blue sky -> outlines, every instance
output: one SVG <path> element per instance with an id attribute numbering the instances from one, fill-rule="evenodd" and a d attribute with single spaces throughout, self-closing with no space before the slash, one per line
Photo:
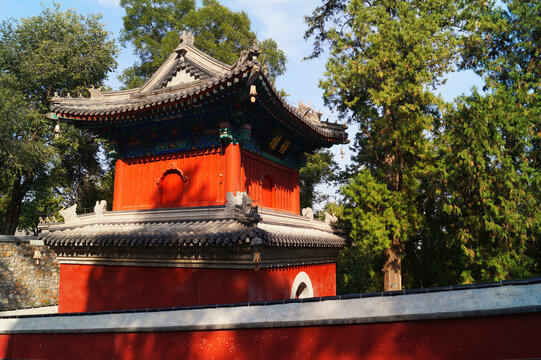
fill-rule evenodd
<path id="1" fill-rule="evenodd" d="M 311 42 L 303 39 L 304 32 L 306 28 L 303 17 L 309 14 L 320 4 L 322 0 L 304 0 L 300 1 L 284 0 L 222 0 L 221 3 L 235 11 L 245 10 L 252 22 L 252 30 L 257 33 L 259 39 L 273 38 L 288 57 L 287 71 L 285 75 L 277 79 L 277 88 L 282 88 L 289 94 L 288 101 L 293 105 L 297 105 L 301 99 L 304 104 L 309 103 L 324 114 L 323 117 L 333 121 L 339 116 L 323 105 L 322 91 L 318 86 L 319 79 L 322 78 L 325 66 L 325 57 L 313 60 L 303 61 L 302 59 L 311 53 Z M 72 8 L 81 14 L 98 13 L 103 14 L 103 22 L 107 30 L 117 39 L 120 33 L 124 12 L 119 4 L 119 0 L 72 0 L 68 1 L 57 1 L 63 9 Z M 44 6 L 50 8 L 53 4 L 53 0 L 0 0 L 1 19 L 26 17 L 38 15 Z M 447 84 L 438 90 L 445 99 L 449 101 L 463 93 L 468 93 L 472 86 L 481 86 L 481 81 L 473 72 L 449 73 Z M 131 48 L 121 47 L 122 52 L 117 59 L 118 65 L 116 72 L 110 75 L 107 84 L 114 89 L 118 89 L 120 84 L 117 79 L 118 74 L 136 61 Z M 340 146 L 335 146 L 332 150 L 339 158 Z M 349 138 L 353 138 L 355 130 L 352 126 L 349 132 Z M 346 153 L 346 159 L 340 162 L 342 167 L 350 155 Z"/>

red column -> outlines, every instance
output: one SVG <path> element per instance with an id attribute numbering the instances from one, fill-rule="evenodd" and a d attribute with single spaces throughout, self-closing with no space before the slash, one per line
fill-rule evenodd
<path id="1" fill-rule="evenodd" d="M 239 144 L 230 143 L 225 150 L 225 193 L 229 192 L 233 192 L 235 195 L 237 191 L 241 191 L 241 155 L 240 148 Z"/>
<path id="2" fill-rule="evenodd" d="M 290 209 L 287 210 L 291 211 L 293 214 L 300 215 L 300 199 L 299 178 L 299 171 L 295 170 L 291 176 L 293 188 L 292 201 L 292 205 Z"/>
<path id="3" fill-rule="evenodd" d="M 122 210 L 123 205 L 123 188 L 126 186 L 125 181 L 125 176 L 124 172 L 126 164 L 122 159 L 118 159 L 115 166 L 115 177 L 113 199 L 113 211 Z"/>

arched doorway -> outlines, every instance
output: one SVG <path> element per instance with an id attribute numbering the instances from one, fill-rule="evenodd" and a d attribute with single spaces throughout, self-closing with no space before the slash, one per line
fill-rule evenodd
<path id="1" fill-rule="evenodd" d="M 182 172 L 176 169 L 172 169 L 165 171 L 160 180 L 160 207 L 178 207 L 182 204 L 183 200 L 184 190 L 184 184 L 187 179 L 183 176 Z"/>

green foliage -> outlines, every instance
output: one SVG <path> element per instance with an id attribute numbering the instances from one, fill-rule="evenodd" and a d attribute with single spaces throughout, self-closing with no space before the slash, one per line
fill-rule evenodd
<path id="1" fill-rule="evenodd" d="M 476 21 L 470 21 L 467 27 L 473 34 L 464 40 L 464 67 L 470 67 L 485 77 L 487 94 L 481 96 L 475 89 L 471 95 L 460 99 L 445 121 L 446 130 L 441 139 L 446 169 L 444 190 L 446 195 L 442 210 L 448 218 L 447 239 L 461 248 L 464 265 L 458 280 L 462 282 L 485 281 L 527 277 L 539 272 L 539 240 L 541 236 L 541 216 L 538 211 L 541 204 L 540 130 L 541 108 L 540 89 L 541 29 L 540 25 L 541 5 L 532 1 L 516 2 L 508 1 L 503 8 L 480 5 L 472 15 Z"/>
<path id="2" fill-rule="evenodd" d="M 427 151 L 427 137 L 425 133 L 439 115 L 438 108 L 442 102 L 427 89 L 442 83 L 444 74 L 453 68 L 458 43 L 451 25 L 454 14 L 458 11 L 453 1 L 442 2 L 438 1 L 379 1 L 371 2 L 351 1 L 345 9 L 340 31 L 333 27 L 325 33 L 332 45 L 325 78 L 321 83 L 327 103 L 334 106 L 352 121 L 359 122 L 360 130 L 356 137 L 356 147 L 359 151 L 355 160 L 358 166 L 367 166 L 396 190 L 415 185 L 415 174 Z"/>
<path id="3" fill-rule="evenodd" d="M 41 134 L 50 132 L 50 125 L 30 101 L 29 102 L 22 92 L 14 88 L 13 83 L 7 74 L 1 74 L 0 79 L 0 123 L 2 127 L 0 134 L 0 216 L 2 220 L 2 233 L 10 233 L 14 231 L 20 210 L 20 200 L 13 204 L 13 195 L 21 200 L 24 195 L 30 188 L 35 177 L 43 177 L 46 170 L 43 165 L 52 154 L 51 150 L 47 145 L 47 138 Z M 15 219 L 9 220 L 9 214 L 16 212 Z"/>
<path id="4" fill-rule="evenodd" d="M 387 185 L 374 178 L 369 170 L 364 169 L 355 175 L 347 186 L 341 188 L 344 195 L 344 213 L 342 218 L 352 225 L 350 235 L 358 247 L 362 250 L 380 253 L 389 248 L 393 238 L 400 237 L 402 233 L 407 232 L 409 227 L 406 202 L 402 197 L 403 193 L 394 191 L 388 189 Z"/>
<path id="5" fill-rule="evenodd" d="M 42 212 L 53 213 L 60 202 L 65 201 L 64 194 L 77 187 L 81 179 L 75 174 L 68 158 L 75 153 L 85 161 L 80 165 L 89 173 L 98 174 L 96 145 L 80 146 L 83 141 L 93 145 L 94 140 L 86 138 L 84 134 L 65 127 L 60 138 L 54 139 L 53 124 L 46 120 L 50 98 L 55 91 L 67 94 L 85 93 L 89 85 L 100 85 L 110 70 L 116 66 L 115 58 L 117 48 L 101 24 L 97 15 L 82 16 L 71 10 L 61 12 L 57 5 L 54 9 L 45 9 L 40 15 L 18 21 L 12 20 L 3 21 L 0 26 L 0 124 L 3 128 L 0 152 L 0 169 L 3 224 L 1 233 L 13 233 L 17 227 L 20 213 L 23 227 L 34 228 Z M 64 175 L 73 171 L 73 177 Z"/>
<path id="6" fill-rule="evenodd" d="M 418 230 L 423 218 L 415 203 L 421 178 L 427 171 L 427 154 L 430 150 L 429 131 L 440 115 L 438 108 L 442 106 L 442 101 L 428 90 L 442 83 L 444 74 L 452 69 L 459 49 L 454 27 L 459 7 L 455 1 L 330 1 L 318 8 L 308 20 L 309 29 L 305 35 L 317 37 L 313 56 L 322 52 L 322 41 L 330 41 L 330 56 L 326 66 L 325 78 L 320 82 L 326 103 L 332 105 L 351 121 L 358 123 L 360 128 L 355 138 L 356 155 L 354 173 L 363 169 L 344 189 L 347 204 L 360 213 L 345 216 L 351 220 L 352 239 L 363 248 L 376 246 L 372 251 L 383 251 L 396 244 L 391 251 L 398 257 L 406 244 Z M 391 270 L 386 262 L 385 270 L 400 274 L 400 264 Z"/>
<path id="7" fill-rule="evenodd" d="M 2 184 L 7 184 L 16 176 L 25 172 L 36 172 L 44 160 L 51 156 L 51 151 L 46 146 L 48 139 L 39 135 L 50 131 L 50 125 L 34 105 L 28 101 L 23 93 L 15 88 L 16 87 L 7 75 L 1 75 L 0 80 L 0 121 L 2 128 L 0 135 L 0 176 L 2 176 Z"/>
<path id="8" fill-rule="evenodd" d="M 539 217 L 538 213 L 539 197 L 535 198 L 531 188 L 532 183 L 539 182 L 540 170 L 531 167 L 528 154 L 531 144 L 532 118 L 527 111 L 517 109 L 514 96 L 505 89 L 498 89 L 493 93 L 482 97 L 476 91 L 470 96 L 461 99 L 455 111 L 446 118 L 446 130 L 443 141 L 447 149 L 444 159 L 447 169 L 445 189 L 446 196 L 442 209 L 448 216 L 447 241 L 459 244 L 463 252 L 462 256 L 466 260 L 459 281 L 465 282 L 499 280 L 529 277 L 532 260 L 524 253 L 535 238 L 534 233 L 538 235 Z"/>
<path id="9" fill-rule="evenodd" d="M 273 81 L 279 76 L 285 73 L 286 67 L 287 59 L 283 51 L 278 48 L 278 45 L 275 40 L 270 38 L 262 41 L 258 45 L 261 51 L 261 53 L 258 59 L 263 64 L 268 64 L 267 69 L 269 76 Z M 280 95 L 284 97 L 289 95 L 281 88 Z"/>
<path id="10" fill-rule="evenodd" d="M 381 270 L 381 265 L 383 262 L 383 254 L 364 250 L 356 246 L 348 246 L 341 251 L 338 257 L 336 272 L 337 284 L 337 294 L 346 294 L 366 292 L 375 292 L 382 291 L 383 285 L 383 273 Z"/>
<path id="11" fill-rule="evenodd" d="M 130 42 L 134 45 L 136 54 L 139 58 L 139 62 L 125 71 L 120 78 L 127 89 L 142 85 L 176 48 L 181 31 L 191 31 L 195 37 L 194 45 L 206 53 L 223 62 L 230 64 L 234 63 L 242 50 L 248 48 L 256 36 L 250 29 L 251 23 L 246 13 L 242 12 L 233 12 L 215 0 L 202 0 L 202 7 L 196 8 L 196 2 L 192 0 L 121 0 L 120 4 L 125 8 L 127 15 L 123 17 L 124 23 L 124 28 L 121 38 L 122 42 Z M 266 39 L 260 43 L 261 55 L 260 60 L 268 66 L 269 75 L 273 78 L 284 73 L 287 59 L 274 40 Z"/>
<path id="12" fill-rule="evenodd" d="M 310 154 L 306 154 L 307 158 L 307 164 L 299 170 L 300 203 L 300 208 L 312 207 L 314 203 L 318 203 L 326 199 L 325 198 L 324 194 L 314 189 L 317 185 L 332 179 L 333 175 L 337 170 L 338 166 L 331 153 L 328 149 L 323 149 Z"/>
<path id="13" fill-rule="evenodd" d="M 55 90 L 71 91 L 74 95 L 78 92 L 85 93 L 90 84 L 99 84 L 105 79 L 107 72 L 117 66 L 113 56 L 118 52 L 113 41 L 108 39 L 109 34 L 103 28 L 98 15 L 82 16 L 71 10 L 60 11 L 58 7 L 54 9 L 45 9 L 40 16 L 23 19 L 19 22 L 10 20 L 2 22 L 0 29 L 1 42 L 0 59 L 1 70 L 13 76 L 15 86 L 34 101 L 39 102 L 39 106 L 47 107 L 50 98 Z"/>
<path id="14" fill-rule="evenodd" d="M 382 251 L 376 252 L 362 244 L 359 244 L 349 235 L 347 241 L 350 245 L 342 249 L 338 256 L 336 270 L 337 293 L 342 294 L 365 292 L 374 292 L 382 290 L 383 278 L 383 273 L 380 268 L 383 261 Z M 337 229 L 347 230 L 351 229 L 351 217 L 355 215 L 350 206 L 343 203 L 327 202 L 324 206 L 323 211 L 335 216 L 339 219 L 334 225 Z"/>
<path id="15" fill-rule="evenodd" d="M 150 63 L 159 58 L 163 60 L 167 57 L 177 44 L 174 44 L 172 50 L 162 53 L 162 42 L 165 38 L 172 37 L 168 34 L 174 34 L 175 40 L 178 40 L 178 26 L 180 22 L 190 11 L 195 9 L 196 4 L 195 0 L 121 0 L 120 4 L 124 9 L 126 14 L 123 18 L 124 27 L 121 36 L 121 40 L 125 42 L 130 41 L 134 45 L 137 54 L 143 63 Z"/>
<path id="16" fill-rule="evenodd" d="M 214 57 L 226 63 L 231 64 L 237 59 L 241 50 L 250 46 L 255 36 L 250 30 L 250 21 L 246 13 L 242 12 L 237 13 L 233 12 L 226 7 L 220 4 L 215 0 L 203 0 L 203 6 L 196 10 L 189 12 L 183 20 L 183 26 L 194 34 L 195 40 L 194 45 L 204 51 L 210 54 Z"/>
<path id="17" fill-rule="evenodd" d="M 539 210 L 541 198 L 541 102 L 539 98 L 540 74 L 541 5 L 534 1 L 504 1 L 501 7 L 486 1 L 464 3 L 441 0 L 421 1 L 375 1 L 340 0 L 326 2 L 307 18 L 309 27 L 306 35 L 315 39 L 313 56 L 318 56 L 329 42 L 331 51 L 325 76 L 321 83 L 327 102 L 361 126 L 355 140 L 356 153 L 343 190 L 343 220 L 349 229 L 353 246 L 344 250 L 338 264 L 340 291 L 373 291 L 382 275 L 374 264 L 383 262 L 382 251 L 399 239 L 403 258 L 404 283 L 408 287 L 433 286 L 528 277 L 541 272 L 541 217 Z M 485 79 L 485 95 L 474 90 L 451 105 L 434 96 L 430 89 L 442 83 L 443 75 L 456 67 L 474 70 Z"/>

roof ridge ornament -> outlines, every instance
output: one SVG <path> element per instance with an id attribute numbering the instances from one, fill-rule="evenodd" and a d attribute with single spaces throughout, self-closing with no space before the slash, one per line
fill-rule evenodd
<path id="1" fill-rule="evenodd" d="M 107 203 L 107 201 L 106 200 L 102 200 L 100 201 L 96 201 L 96 203 L 94 207 L 94 213 L 96 217 L 101 218 L 106 211 Z"/>
<path id="2" fill-rule="evenodd" d="M 303 101 L 299 101 L 299 103 L 298 108 L 301 113 L 302 116 L 311 121 L 315 123 L 320 123 L 321 121 L 322 113 L 318 111 L 315 111 L 310 105 L 306 105 L 301 102 Z"/>
<path id="3" fill-rule="evenodd" d="M 245 49 L 240 52 L 240 56 L 239 57 L 231 67 L 232 72 L 233 71 L 237 70 L 246 64 L 247 62 L 252 61 L 257 61 L 258 57 L 261 53 L 261 51 L 259 48 L 257 39 L 254 38 L 252 44 L 249 49 Z"/>
<path id="4" fill-rule="evenodd" d="M 313 221 L 314 217 L 313 211 L 311 207 L 306 207 L 301 210 L 302 216 L 307 218 Z"/>
<path id="5" fill-rule="evenodd" d="M 324 220 L 326 224 L 332 227 L 338 220 L 339 219 L 335 216 L 331 214 L 326 211 L 324 213 L 325 218 Z"/>
<path id="6" fill-rule="evenodd" d="M 226 200 L 225 208 L 233 210 L 238 209 L 242 215 L 254 217 L 256 220 L 259 218 L 258 211 L 258 206 L 252 207 L 252 200 L 246 192 L 237 191 L 236 195 L 232 192 L 226 192 Z"/>
<path id="7" fill-rule="evenodd" d="M 77 204 L 75 204 L 67 208 L 63 206 L 61 210 L 59 210 L 60 215 L 64 218 L 64 223 L 66 224 L 70 224 L 76 222 L 77 222 L 77 214 L 76 212 Z"/>
<path id="8" fill-rule="evenodd" d="M 90 94 L 90 98 L 93 99 L 99 99 L 103 98 L 103 96 L 101 92 L 102 88 L 101 85 L 99 88 L 95 88 L 94 85 L 90 85 L 90 89 L 89 87 L 88 90 Z"/>
<path id="9" fill-rule="evenodd" d="M 180 42 L 189 45 L 193 45 L 194 41 L 194 36 L 192 32 L 190 32 L 183 30 L 180 36 Z"/>

